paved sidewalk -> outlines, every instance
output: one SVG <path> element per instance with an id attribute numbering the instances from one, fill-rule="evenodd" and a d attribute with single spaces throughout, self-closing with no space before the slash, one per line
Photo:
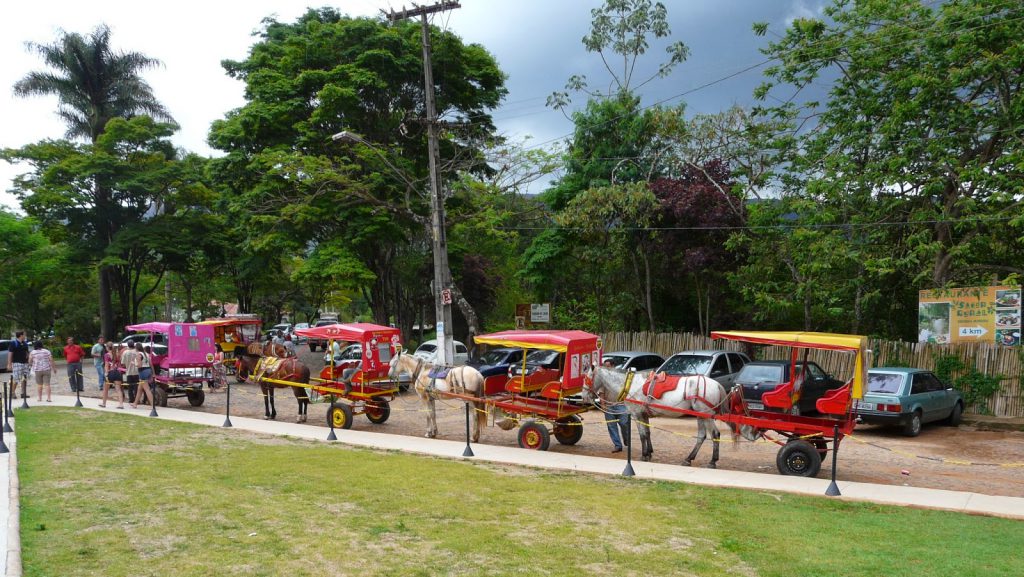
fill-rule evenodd
<path id="1" fill-rule="evenodd" d="M 609 475 L 622 475 L 623 460 L 478 444 L 472 445 L 475 457 L 462 457 L 466 443 L 380 433 L 336 429 L 337 444 L 407 452 L 442 457 Z M 839 481 L 840 499 L 964 512 L 1024 520 L 1024 498 L 993 496 L 967 492 Z M 826 478 L 806 478 L 767 474 L 699 468 L 633 461 L 636 478 L 675 481 L 700 485 L 774 491 L 823 497 L 830 481 Z M 20 575 L 20 544 L 17 521 L 18 508 L 15 464 L 13 435 L 5 434 L 4 439 L 13 453 L 0 455 L 0 486 L 9 489 L 10 500 L 0 499 L 0 509 L 9 515 L 8 529 L 0 538 L 4 546 L 6 575 Z M 233 428 L 266 434 L 283 435 L 326 442 L 327 429 L 319 426 L 237 417 L 231 417 Z M 223 415 L 170 408 L 158 408 L 158 418 L 221 428 L 225 420 Z M 149 418 L 150 408 L 130 409 L 98 408 L 96 399 L 85 398 L 83 410 L 107 411 Z M 53 395 L 54 402 L 44 406 L 74 407 L 75 396 Z M 18 572 L 12 573 L 15 563 Z"/>

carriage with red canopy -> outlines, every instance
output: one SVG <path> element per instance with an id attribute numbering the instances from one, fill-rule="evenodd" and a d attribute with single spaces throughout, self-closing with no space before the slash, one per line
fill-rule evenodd
<path id="1" fill-rule="evenodd" d="M 499 409 L 508 416 L 509 428 L 521 422 L 517 437 L 519 446 L 530 449 L 547 450 L 552 434 L 560 444 L 571 445 L 577 443 L 582 436 L 582 414 L 591 408 L 578 400 L 587 374 L 600 360 L 601 341 L 597 335 L 577 330 L 514 330 L 476 336 L 474 341 L 478 344 L 525 349 L 530 353 L 523 355 L 522 362 L 512 366 L 507 374 L 493 375 L 484 381 L 484 399 L 489 408 Z"/>
<path id="2" fill-rule="evenodd" d="M 201 406 L 205 399 L 203 383 L 212 381 L 212 369 L 215 351 L 214 330 L 212 326 L 196 323 L 151 322 L 126 326 L 126 330 L 149 333 L 152 350 L 157 350 L 153 335 L 163 334 L 167 347 L 166 355 L 154 354 L 152 358 L 153 362 L 154 397 L 157 405 L 167 406 L 167 398 L 187 397 L 190 406 Z"/>
<path id="3" fill-rule="evenodd" d="M 358 359 L 349 359 L 336 362 L 332 354 L 328 354 L 328 364 L 322 370 L 319 376 L 310 378 L 310 389 L 322 395 L 332 396 L 331 406 L 327 413 L 328 424 L 336 428 L 347 429 L 351 427 L 354 414 L 365 414 L 372 423 L 382 424 L 390 417 L 390 401 L 394 399 L 399 390 L 399 383 L 388 378 L 389 363 L 401 345 L 400 329 L 368 323 L 339 323 L 296 330 L 296 335 L 328 341 L 327 350 L 331 352 L 334 342 L 358 344 L 360 351 Z"/>
<path id="4" fill-rule="evenodd" d="M 711 333 L 711 338 L 732 340 L 754 344 L 787 347 L 791 348 L 789 380 L 764 393 L 755 402 L 748 402 L 741 390 L 735 388 L 726 398 L 720 412 L 713 415 L 714 419 L 732 424 L 750 441 L 762 436 L 780 446 L 776 460 L 777 469 L 784 475 L 815 477 L 830 449 L 835 453 L 842 438 L 852 432 L 856 423 L 856 402 L 862 398 L 867 381 L 868 352 L 866 336 L 808 332 L 717 331 Z M 842 352 L 848 355 L 845 360 L 853 375 L 843 386 L 833 389 L 815 402 L 816 415 L 802 415 L 790 410 L 800 401 L 804 376 L 798 366 L 807 367 L 808 353 L 812 349 Z M 649 399 L 626 399 L 630 402 L 673 413 L 708 418 L 708 412 L 663 405 Z M 776 433 L 780 438 L 769 437 L 764 433 Z M 833 473 L 835 469 L 835 457 L 833 453 Z"/>

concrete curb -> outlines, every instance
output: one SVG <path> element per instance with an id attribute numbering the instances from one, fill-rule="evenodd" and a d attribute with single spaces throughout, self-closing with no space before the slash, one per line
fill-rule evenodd
<path id="1" fill-rule="evenodd" d="M 16 453 L 17 445 L 14 433 L 10 433 L 5 436 L 5 441 L 10 449 L 9 458 L 8 483 L 8 499 L 9 513 L 7 523 L 7 546 L 5 564 L 7 577 L 20 577 L 23 571 L 22 562 L 22 555 L 20 537 L 20 482 L 17 467 L 17 457 Z M 9 434 L 10 442 L 6 439 Z"/>

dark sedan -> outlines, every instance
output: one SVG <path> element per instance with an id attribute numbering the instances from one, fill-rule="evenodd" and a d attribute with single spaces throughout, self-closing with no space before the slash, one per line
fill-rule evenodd
<path id="1" fill-rule="evenodd" d="M 765 407 L 762 396 L 766 393 L 774 391 L 780 386 L 791 381 L 791 362 L 784 360 L 771 360 L 769 361 L 756 361 L 745 364 L 736 379 L 737 386 L 742 386 L 743 398 L 747 400 L 747 407 L 762 411 Z M 818 365 L 812 362 L 797 362 L 795 368 L 798 377 L 801 381 L 799 402 L 788 412 L 792 414 L 803 415 L 816 413 L 816 402 L 829 391 L 841 387 L 844 383 L 828 374 Z"/>
<path id="2" fill-rule="evenodd" d="M 478 369 L 484 377 L 500 374 L 507 374 L 510 365 L 522 363 L 524 353 L 523 349 L 502 347 L 504 348 L 495 348 L 490 350 L 478 359 L 471 360 L 468 364 L 473 367 Z"/>

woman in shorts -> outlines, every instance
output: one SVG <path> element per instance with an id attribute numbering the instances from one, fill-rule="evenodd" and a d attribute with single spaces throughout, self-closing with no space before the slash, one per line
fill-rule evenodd
<path id="1" fill-rule="evenodd" d="M 118 409 L 124 409 L 123 374 L 123 370 L 120 364 L 120 359 L 116 358 L 114 349 L 110 343 L 106 343 L 106 351 L 103 357 L 103 369 L 105 372 L 105 379 L 102 391 L 102 398 L 100 407 L 105 407 L 111 387 L 115 385 L 119 399 Z"/>
<path id="2" fill-rule="evenodd" d="M 33 348 L 29 355 L 28 363 L 34 376 L 38 389 L 38 402 L 42 402 L 44 386 L 46 391 L 46 401 L 51 403 L 51 378 L 52 374 L 56 374 L 56 369 L 50 350 L 43 348 L 42 341 L 35 341 Z"/>
<path id="3" fill-rule="evenodd" d="M 136 396 L 133 408 L 142 402 L 140 398 L 147 401 L 152 404 L 154 400 L 150 386 L 150 381 L 153 375 L 150 355 L 145 352 L 142 343 L 135 343 L 135 355 L 137 364 L 139 392 Z"/>

